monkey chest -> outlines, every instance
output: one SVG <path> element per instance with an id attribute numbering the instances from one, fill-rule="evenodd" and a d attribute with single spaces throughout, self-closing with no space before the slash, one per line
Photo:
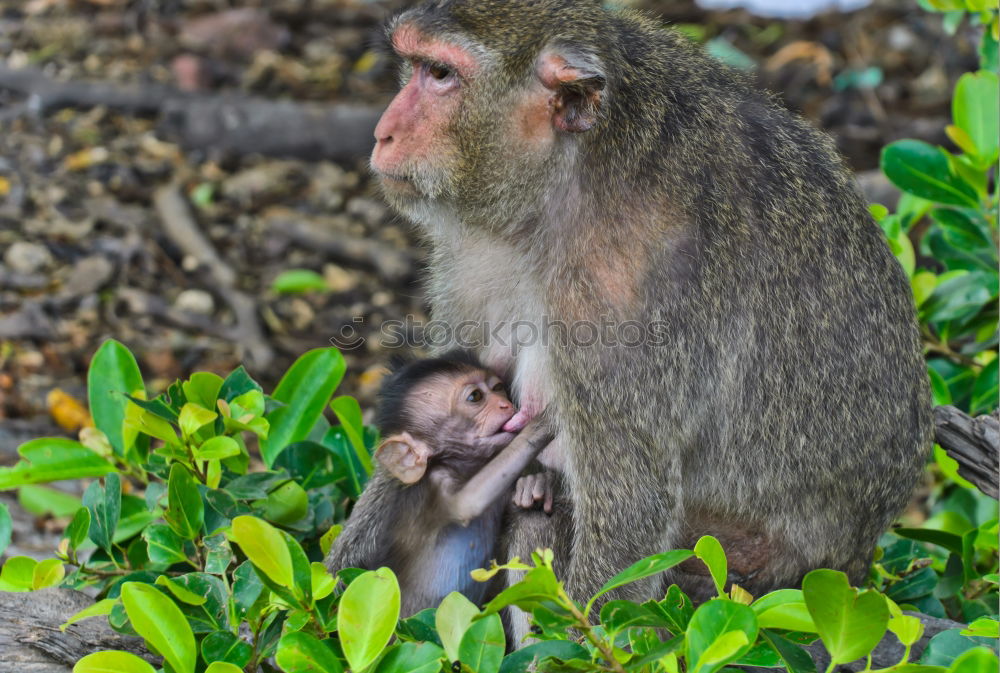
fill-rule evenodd
<path id="1" fill-rule="evenodd" d="M 486 566 L 495 555 L 497 531 L 493 516 L 488 513 L 464 527 L 456 524 L 447 525 L 439 530 L 433 544 L 428 545 L 418 558 L 412 559 L 401 578 L 403 597 L 409 612 L 415 612 L 428 607 L 436 607 L 445 596 L 454 591 L 458 591 L 474 602 L 482 603 L 486 595 L 487 584 L 473 581 L 470 576 L 470 571 Z"/>

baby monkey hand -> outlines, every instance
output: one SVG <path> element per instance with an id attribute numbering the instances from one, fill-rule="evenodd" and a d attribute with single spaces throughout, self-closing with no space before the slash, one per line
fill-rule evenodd
<path id="1" fill-rule="evenodd" d="M 516 482 L 512 499 L 514 504 L 524 509 L 535 509 L 541 502 L 543 511 L 547 514 L 551 514 L 553 506 L 554 494 L 554 484 L 548 472 L 541 472 L 520 477 Z"/>

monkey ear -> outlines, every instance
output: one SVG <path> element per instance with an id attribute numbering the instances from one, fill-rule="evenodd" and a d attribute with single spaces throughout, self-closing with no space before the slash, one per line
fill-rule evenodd
<path id="1" fill-rule="evenodd" d="M 558 130 L 577 133 L 587 131 L 596 124 L 606 82 L 606 78 L 600 61 L 596 56 L 561 46 L 551 46 L 542 52 L 537 65 L 538 77 L 546 88 L 554 92 L 552 114 L 552 123 Z"/>
<path id="2" fill-rule="evenodd" d="M 384 439 L 377 448 L 375 454 L 376 458 L 396 479 L 405 484 L 412 484 L 418 482 L 425 474 L 428 460 L 432 452 L 429 446 L 424 442 L 415 438 L 407 432 L 404 432 Z"/>

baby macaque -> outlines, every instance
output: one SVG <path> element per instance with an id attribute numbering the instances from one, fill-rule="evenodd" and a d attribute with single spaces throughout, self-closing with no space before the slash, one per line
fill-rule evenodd
<path id="1" fill-rule="evenodd" d="M 478 604 L 487 598 L 489 586 L 471 580 L 470 571 L 487 565 L 494 555 L 507 502 L 531 509 L 537 501 L 551 510 L 546 477 L 534 475 L 522 478 L 513 489 L 523 470 L 554 437 L 542 419 L 531 420 L 518 435 L 506 428 L 517 412 L 506 393 L 503 382 L 466 351 L 454 351 L 437 358 L 419 360 L 400 367 L 389 376 L 380 393 L 375 420 L 384 437 L 375 453 L 377 468 L 325 561 L 332 572 L 344 567 L 375 568 L 388 565 L 397 575 L 401 587 L 403 616 L 437 605 L 449 593 L 457 590 Z"/>

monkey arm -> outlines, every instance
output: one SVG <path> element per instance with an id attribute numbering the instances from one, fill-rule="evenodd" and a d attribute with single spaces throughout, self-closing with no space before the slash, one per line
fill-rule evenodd
<path id="1" fill-rule="evenodd" d="M 332 572 L 348 567 L 374 569 L 385 563 L 389 555 L 397 528 L 410 511 L 423 511 L 422 507 L 412 507 L 409 502 L 427 491 L 420 483 L 407 488 L 381 468 L 376 470 L 361 496 L 356 503 L 342 531 L 333 544 L 325 560 L 326 567 Z"/>
<path id="2" fill-rule="evenodd" d="M 552 440 L 554 435 L 544 422 L 534 421 L 505 448 L 470 479 L 459 486 L 456 480 L 445 480 L 441 482 L 441 497 L 445 511 L 451 519 L 464 525 L 479 516 L 510 488 L 524 469 Z"/>

